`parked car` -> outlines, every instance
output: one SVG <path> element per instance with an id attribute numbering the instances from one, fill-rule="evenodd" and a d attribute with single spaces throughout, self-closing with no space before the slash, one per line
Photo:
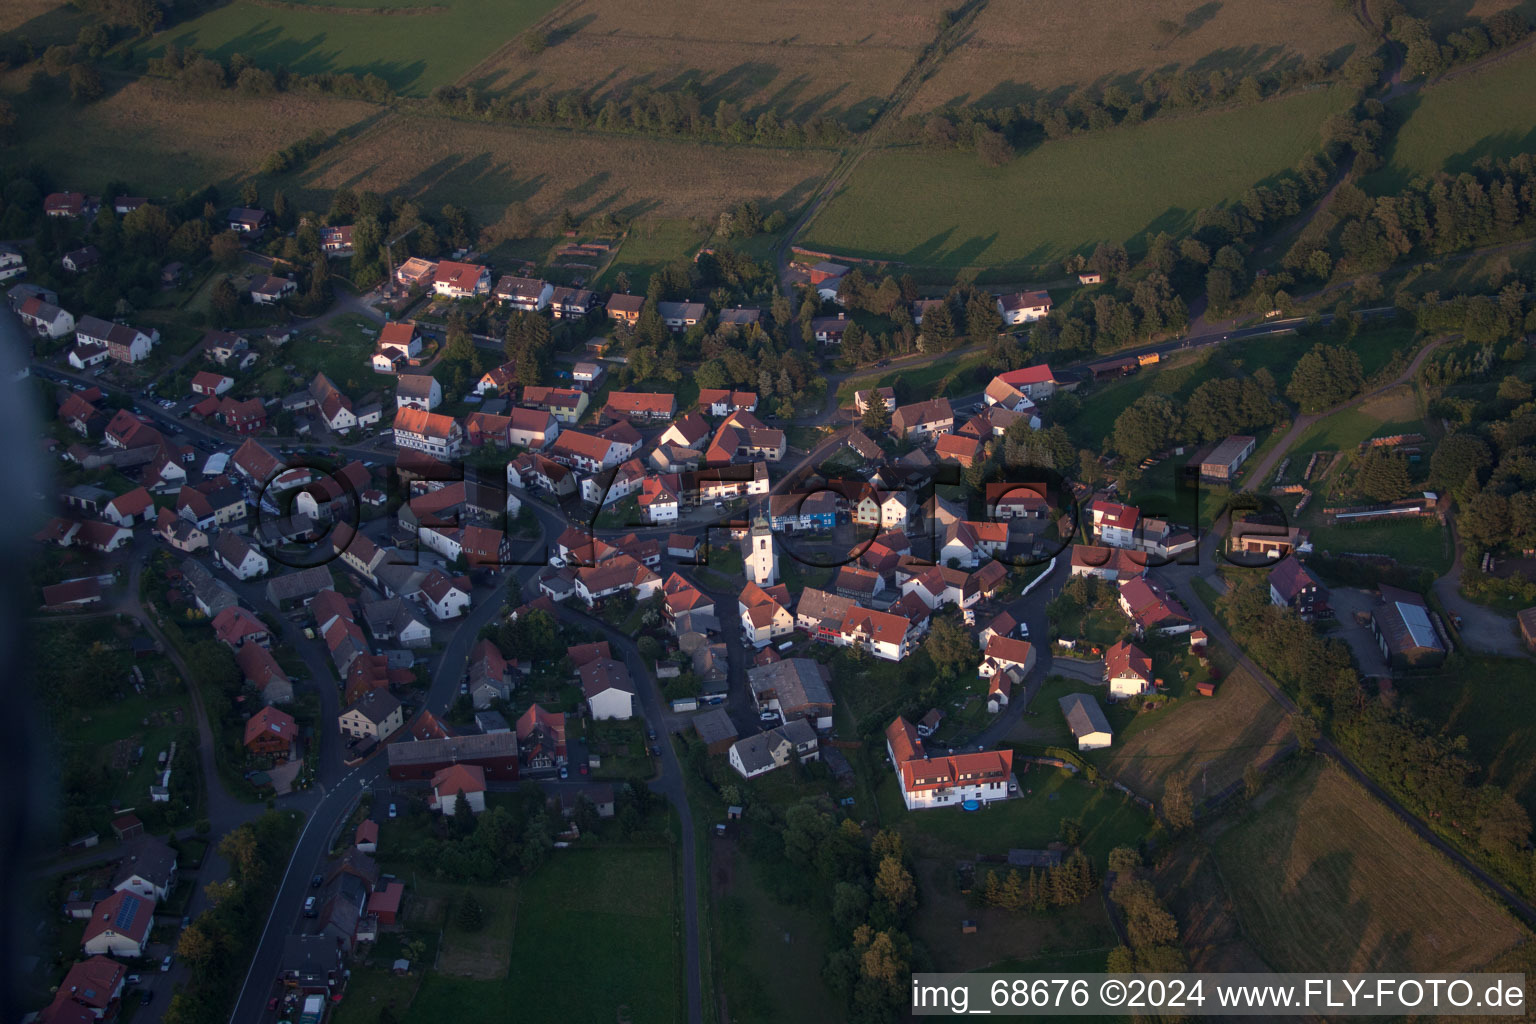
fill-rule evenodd
<path id="1" fill-rule="evenodd" d="M 149 989 L 144 989 L 141 994 L 141 1004 L 146 1005 L 151 1004 L 153 997 L 153 991 Z"/>
<path id="2" fill-rule="evenodd" d="M 394 820 L 397 816 L 397 807 L 395 803 L 390 803 L 388 809 L 388 817 Z"/>
<path id="3" fill-rule="evenodd" d="M 559 778 L 563 780 L 568 778 L 568 768 L 565 766 L 561 766 L 559 769 Z"/>
<path id="4" fill-rule="evenodd" d="M 321 874 L 316 874 L 312 876 L 311 883 L 312 888 L 320 888 L 324 881 L 324 876 Z"/>
<path id="5" fill-rule="evenodd" d="M 173 956 L 168 953 L 161 962 L 160 967 L 160 971 L 163 973 L 168 973 L 171 968 Z"/>
<path id="6" fill-rule="evenodd" d="M 276 1012 L 280 1004 L 280 999 L 275 996 L 268 1000 L 266 1008 L 268 1012 Z"/>
<path id="7" fill-rule="evenodd" d="M 647 735 L 648 739 L 654 741 L 657 737 L 654 727 L 647 727 Z"/>
<path id="8" fill-rule="evenodd" d="M 140 984 L 141 976 L 135 973 L 127 975 L 124 983 L 131 986 Z"/>
<path id="9" fill-rule="evenodd" d="M 317 899 L 313 895 L 306 898 L 304 905 L 304 916 L 308 918 L 316 917 L 318 912 L 317 907 Z"/>

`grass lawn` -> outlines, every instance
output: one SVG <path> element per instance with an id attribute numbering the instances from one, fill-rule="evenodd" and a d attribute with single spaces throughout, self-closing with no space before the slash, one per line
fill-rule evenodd
<path id="1" fill-rule="evenodd" d="M 1448 736 L 1466 736 L 1470 758 L 1486 768 L 1488 781 L 1508 788 L 1531 811 L 1536 809 L 1536 693 L 1529 684 L 1530 663 L 1493 657 L 1458 658 L 1432 675 L 1405 677 L 1399 685 L 1412 712 L 1440 726 Z"/>
<path id="2" fill-rule="evenodd" d="M 134 53 L 140 60 L 162 53 L 166 45 L 197 49 L 225 62 L 236 52 L 269 69 L 283 67 L 300 74 L 341 73 L 378 75 L 403 95 L 424 96 L 436 87 L 455 80 L 553 9 L 555 0 L 442 0 L 434 6 L 412 5 L 406 10 L 385 13 L 348 6 L 341 10 L 326 3 L 273 5 L 237 0 L 158 34 L 153 43 L 141 44 Z M 387 0 L 371 7 L 403 7 Z"/>
<path id="3" fill-rule="evenodd" d="M 1398 522 L 1381 522 L 1352 525 L 1316 526 L 1310 528 L 1312 542 L 1316 548 L 1336 554 L 1353 553 L 1389 556 L 1401 563 L 1429 568 L 1439 575 L 1449 570 L 1454 554 L 1448 530 L 1432 518 L 1416 518 Z"/>
<path id="4" fill-rule="evenodd" d="M 678 258 L 691 258 L 710 236 L 710 229 L 687 219 L 668 219 L 638 221 L 627 232 L 617 252 L 603 271 L 595 280 L 594 287 L 613 288 L 618 272 L 628 275 L 631 293 L 639 295 L 645 294 L 650 275 L 666 264 Z"/>
<path id="5" fill-rule="evenodd" d="M 1360 443 L 1372 437 L 1409 432 L 1423 432 L 1423 424 L 1414 393 L 1408 386 L 1402 386 L 1377 397 L 1342 410 L 1318 421 L 1305 431 L 1289 453 L 1298 478 L 1311 454 L 1318 451 L 1353 452 Z"/>
<path id="6" fill-rule="evenodd" d="M 1016 764 L 1021 798 L 987 804 L 972 813 L 956 807 L 906 811 L 893 773 L 886 770 L 875 792 L 882 825 L 900 829 L 918 856 L 947 860 L 968 859 L 980 854 L 1005 854 L 1009 848 L 1042 848 L 1061 838 L 1061 822 L 1071 818 L 1083 823 L 1083 849 L 1100 872 L 1105 868 L 1109 851 L 1118 846 L 1135 846 L 1151 825 L 1149 815 L 1126 796 L 1103 785 L 1095 786 L 1064 770 Z"/>
<path id="7" fill-rule="evenodd" d="M 1401 123 L 1385 153 L 1385 165 L 1362 182 L 1366 190 L 1379 194 L 1395 191 L 1416 176 L 1426 176 L 1442 170 L 1452 173 L 1467 171 L 1483 156 L 1501 158 L 1536 149 L 1536 52 L 1527 50 L 1486 69 L 1429 86 L 1392 103 L 1394 117 Z"/>
<path id="8" fill-rule="evenodd" d="M 961 890 L 953 862 L 925 859 L 914 864 L 921 898 L 909 928 L 914 938 L 923 942 L 934 960 L 934 969 L 948 972 L 980 970 L 989 967 L 1012 971 L 1041 971 L 1053 969 L 1102 970 L 1108 953 L 1118 942 L 1097 891 L 1076 905 L 1042 912 L 1015 912 L 973 904 Z M 974 920 L 978 931 L 967 936 L 960 933 L 960 921 Z"/>
<path id="9" fill-rule="evenodd" d="M 944 396 L 953 397 L 973 392 L 984 386 L 990 376 L 984 368 L 985 356 L 971 355 L 955 359 L 948 359 L 912 369 L 904 369 L 898 366 L 876 374 L 870 374 L 847 379 L 837 389 L 837 398 L 840 405 L 852 405 L 855 391 L 897 385 L 898 381 L 906 387 L 913 399 Z"/>
<path id="10" fill-rule="evenodd" d="M 667 848 L 625 846 L 557 851 L 551 860 L 516 886 L 515 924 L 505 962 L 510 966 L 500 978 L 480 980 L 448 974 L 455 946 L 454 926 L 447 927 L 438 969 L 427 974 L 404 1022 L 417 1024 L 450 1020 L 464 1024 L 503 1024 L 513 1005 L 537 1005 L 541 1016 L 560 1021 L 599 1021 L 618 1017 L 635 1022 L 675 1022 L 681 1014 L 680 969 L 675 925 L 675 882 L 672 855 Z M 464 947 L 490 949 L 499 944 L 486 939 L 487 930 Z M 601 984 L 572 983 L 574 978 L 603 979 Z M 484 905 L 488 890 L 476 889 Z"/>
<path id="11" fill-rule="evenodd" d="M 1318 757 L 1271 786 L 1235 824 L 1218 823 L 1211 839 L 1222 878 L 1245 935 L 1275 971 L 1339 970 L 1362 971 L 1466 970 L 1486 963 L 1529 935 L 1508 914 L 1436 852 L 1422 843 L 1386 808 L 1336 768 Z"/>
<path id="12" fill-rule="evenodd" d="M 355 314 L 335 318 L 318 334 L 307 333 L 282 352 L 286 362 L 291 362 L 302 381 L 306 384 L 319 372 L 324 372 L 333 383 L 356 402 L 360 402 L 366 392 L 390 388 L 392 377 L 375 373 L 367 362 L 376 345 L 378 325 Z"/>
<path id="13" fill-rule="evenodd" d="M 722 932 L 717 946 L 720 981 L 731 1020 L 739 1024 L 777 1024 L 784 1021 L 828 1021 L 840 1019 L 844 1008 L 822 980 L 821 969 L 834 939 L 830 915 L 821 907 L 782 903 L 769 892 L 763 866 L 736 851 L 731 841 L 713 841 L 712 855 L 716 925 Z M 794 984 L 784 984 L 787 976 L 795 978 Z"/>
<path id="14" fill-rule="evenodd" d="M 592 770 L 592 777 L 602 779 L 625 779 L 651 776 L 655 771 L 647 751 L 644 724 L 640 719 L 585 721 L 585 733 L 591 753 L 601 758 L 601 767 Z"/>
<path id="15" fill-rule="evenodd" d="M 1056 264 L 1063 256 L 1109 240 L 1138 250 L 1157 231 L 1181 232 L 1191 224 L 1195 211 L 1235 201 L 1250 187 L 1288 169 L 1318 148 L 1320 124 L 1350 102 L 1343 89 L 1320 89 L 1247 108 L 1173 118 L 1041 144 L 1000 168 L 986 168 L 971 154 L 926 152 L 915 149 L 888 149 L 871 154 L 810 225 L 803 241 L 808 247 L 849 254 L 893 258 L 911 264 L 958 268 L 1007 264 L 1033 268 Z"/>

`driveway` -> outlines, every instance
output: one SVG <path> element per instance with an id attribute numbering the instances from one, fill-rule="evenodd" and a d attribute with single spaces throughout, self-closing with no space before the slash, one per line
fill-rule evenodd
<path id="1" fill-rule="evenodd" d="M 1388 668 L 1369 626 L 1357 624 L 1355 617 L 1356 612 L 1366 613 L 1378 603 L 1376 596 L 1373 592 L 1357 588 L 1335 588 L 1329 592 L 1329 603 L 1335 612 L 1337 628 L 1332 635 L 1348 644 L 1362 673 L 1367 676 L 1388 672 Z"/>

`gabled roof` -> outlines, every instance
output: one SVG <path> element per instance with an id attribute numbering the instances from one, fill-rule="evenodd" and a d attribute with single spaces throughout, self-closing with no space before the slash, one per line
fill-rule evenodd
<path id="1" fill-rule="evenodd" d="M 1121 641 L 1108 649 L 1105 654 L 1106 670 L 1110 679 L 1136 677 L 1149 685 L 1152 681 L 1152 662 L 1150 656 L 1128 641 Z"/>
<path id="2" fill-rule="evenodd" d="M 997 375 L 996 379 L 1015 387 L 1050 382 L 1055 379 L 1048 364 L 1038 364 L 1032 366 L 1011 371 Z"/>
<path id="3" fill-rule="evenodd" d="M 81 941 L 87 943 L 94 938 L 109 931 L 124 936 L 137 943 L 143 943 L 147 938 L 151 927 L 156 901 L 138 895 L 126 889 L 118 891 L 95 905 Z"/>
<path id="4" fill-rule="evenodd" d="M 985 657 L 996 662 L 1023 666 L 1027 664 L 1033 648 L 1028 641 L 1014 639 L 995 634 L 989 639 L 985 652 Z"/>
<path id="5" fill-rule="evenodd" d="M 246 722 L 243 743 L 248 746 L 257 739 L 264 736 L 276 737 L 290 744 L 297 737 L 298 729 L 297 724 L 291 715 L 272 706 L 267 706 L 262 708 Z"/>

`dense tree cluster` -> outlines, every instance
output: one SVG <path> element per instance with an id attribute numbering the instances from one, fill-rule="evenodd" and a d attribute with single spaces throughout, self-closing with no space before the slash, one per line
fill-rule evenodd
<path id="1" fill-rule="evenodd" d="M 253 97 L 269 96 L 277 92 L 308 92 L 379 103 L 389 102 L 396 95 L 387 80 L 372 72 L 359 76 L 348 73 L 323 72 L 310 75 L 293 73 L 283 67 L 271 70 L 258 67 L 250 58 L 238 53 L 231 56 L 227 65 L 194 49 L 182 49 L 173 43 L 168 43 L 162 56 L 148 58 L 146 70 L 149 75 L 169 80 L 189 92 L 206 93 L 229 89 Z"/>
<path id="2" fill-rule="evenodd" d="M 1516 44 L 1529 35 L 1532 27 L 1523 14 L 1513 9 L 1494 14 L 1484 22 L 1472 22 L 1437 39 L 1428 20 L 1407 14 L 1399 0 L 1382 0 L 1377 4 L 1379 16 L 1386 22 L 1388 37 L 1404 48 L 1404 78 L 1433 77 L 1456 65 L 1477 60 L 1493 52 Z"/>
<path id="3" fill-rule="evenodd" d="M 1188 968 L 1185 955 L 1179 944 L 1179 932 L 1177 920 L 1160 901 L 1152 884 L 1140 870 L 1140 858 L 1134 850 L 1121 847 L 1110 852 L 1109 865 L 1116 878 L 1109 894 L 1122 919 L 1129 945 L 1115 948 L 1107 959 L 1106 970 L 1111 973 L 1155 973 L 1184 971 Z"/>
<path id="4" fill-rule="evenodd" d="M 1092 893 L 1097 884 L 1091 863 L 1080 851 L 1075 851 L 1059 865 L 1038 872 L 1032 868 L 1025 874 L 1016 869 L 987 871 L 977 887 L 978 897 L 984 905 L 1010 910 L 1027 910 L 1042 911 L 1049 908 L 1075 905 Z"/>
<path id="5" fill-rule="evenodd" d="M 1363 387 L 1364 377 L 1361 361 L 1357 353 L 1342 345 L 1328 345 L 1320 342 L 1298 360 L 1286 389 L 1286 395 L 1305 412 L 1316 412 L 1329 408 L 1357 395 Z"/>
<path id="6" fill-rule="evenodd" d="M 707 101 L 696 81 L 674 88 L 655 89 L 641 85 L 624 94 L 601 95 L 572 92 L 556 96 L 546 94 L 488 96 L 474 86 L 443 85 L 434 90 L 430 98 L 439 108 L 459 116 L 503 122 L 614 132 L 633 132 L 690 138 L 699 140 L 779 147 L 834 147 L 846 143 L 853 134 L 840 120 L 814 115 L 801 121 L 781 117 L 769 109 L 754 115 L 725 100 Z"/>
<path id="7" fill-rule="evenodd" d="M 1482 159 L 1472 171 L 1413 179 L 1393 194 L 1372 196 L 1351 182 L 1342 183 L 1328 208 L 1338 223 L 1338 230 L 1326 236 L 1305 235 L 1286 256 L 1284 265 L 1302 275 L 1325 281 L 1336 267 L 1341 273 L 1356 274 L 1383 267 L 1408 257 L 1442 254 L 1525 236 L 1536 226 L 1536 156 L 1528 153 L 1497 161 Z"/>
<path id="8" fill-rule="evenodd" d="M 171 1024 L 209 1024 L 226 1019 L 236 989 L 263 929 L 298 830 L 299 815 L 270 811 L 255 820 L 238 825 L 220 840 L 217 853 L 229 864 L 229 879 L 206 886 L 210 906 L 178 935 L 175 954 L 193 968 L 187 982 L 172 995 L 163 1019 Z"/>
<path id="9" fill-rule="evenodd" d="M 999 107 L 952 107 L 906 118 L 901 127 L 902 138 L 935 149 L 972 150 L 984 165 L 999 166 L 1021 151 L 1041 142 L 1141 122 L 1161 114 L 1179 114 L 1234 103 L 1250 106 L 1276 94 L 1321 81 L 1339 80 L 1356 89 L 1365 89 L 1377 82 L 1384 66 L 1380 53 L 1362 50 L 1333 67 L 1318 57 L 1276 70 L 1240 76 L 1225 68 L 1204 72 L 1193 69 L 1157 71 L 1134 85 L 1118 83 L 1081 89 L 1064 98 L 1042 96 L 1034 101 Z"/>

